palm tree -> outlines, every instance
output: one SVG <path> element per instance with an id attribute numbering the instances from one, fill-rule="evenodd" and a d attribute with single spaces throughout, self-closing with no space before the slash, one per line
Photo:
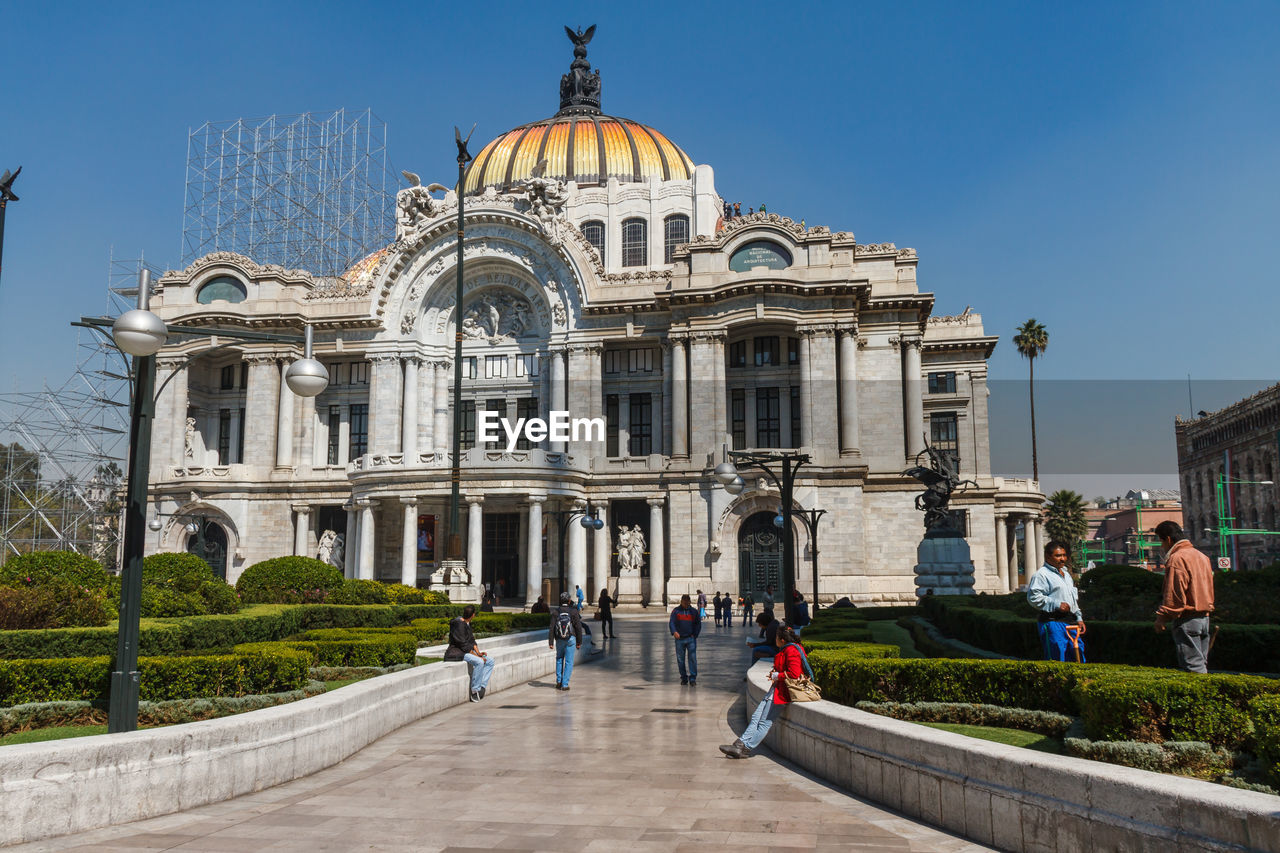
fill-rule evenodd
<path id="1" fill-rule="evenodd" d="M 1058 490 L 1049 496 L 1045 512 L 1046 517 L 1045 528 L 1050 538 L 1068 543 L 1073 565 L 1075 563 L 1075 553 L 1078 544 L 1088 531 L 1088 524 L 1085 514 L 1085 504 L 1082 495 L 1070 490 Z"/>
<path id="2" fill-rule="evenodd" d="M 1031 317 L 1019 327 L 1013 341 L 1019 353 L 1029 361 L 1030 375 L 1030 401 L 1033 471 L 1033 479 L 1038 481 L 1038 459 L 1036 441 L 1034 398 L 1034 359 L 1046 351 L 1048 343 L 1048 333 L 1044 326 Z"/>

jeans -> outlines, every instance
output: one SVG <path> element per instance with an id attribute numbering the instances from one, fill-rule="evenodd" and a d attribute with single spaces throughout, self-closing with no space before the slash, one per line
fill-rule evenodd
<path id="1" fill-rule="evenodd" d="M 616 636 L 613 626 L 613 619 L 610 611 L 602 611 L 601 620 L 601 624 L 602 638 Z"/>
<path id="2" fill-rule="evenodd" d="M 774 721 L 785 706 L 773 703 L 774 691 L 770 689 L 757 707 L 746 729 L 739 739 L 747 748 L 753 750 L 760 744 L 768 733 Z"/>
<path id="3" fill-rule="evenodd" d="M 1209 615 L 1177 619 L 1173 622 L 1170 631 L 1173 636 L 1179 669 L 1189 672 L 1207 673 L 1207 660 L 1209 649 Z"/>
<path id="4" fill-rule="evenodd" d="M 696 645 L 696 637 L 676 638 L 675 645 L 678 668 L 682 679 L 696 680 L 697 674 Z M 686 670 L 686 654 L 688 659 Z"/>
<path id="5" fill-rule="evenodd" d="M 744 626 L 749 624 L 752 618 L 753 614 L 753 608 L 748 607 L 744 609 L 743 616 L 743 621 L 742 623 Z"/>
<path id="6" fill-rule="evenodd" d="M 572 636 L 567 639 L 555 638 L 556 654 L 556 684 L 568 687 L 573 669 L 576 656 L 577 644 L 576 637 Z"/>
<path id="7" fill-rule="evenodd" d="M 471 668 L 471 682 L 470 689 L 472 693 L 487 687 L 495 663 L 491 656 L 482 657 L 469 653 L 464 655 L 464 659 Z"/>
<path id="8" fill-rule="evenodd" d="M 752 662 L 764 659 L 772 660 L 781 651 L 777 647 L 763 643 L 759 643 L 752 646 Z"/>
<path id="9" fill-rule="evenodd" d="M 1046 660 L 1076 662 L 1077 646 L 1080 662 L 1086 662 L 1084 638 L 1079 638 L 1074 645 L 1067 630 L 1070 626 L 1074 634 L 1075 624 L 1052 621 L 1040 622 L 1038 628 Z"/>

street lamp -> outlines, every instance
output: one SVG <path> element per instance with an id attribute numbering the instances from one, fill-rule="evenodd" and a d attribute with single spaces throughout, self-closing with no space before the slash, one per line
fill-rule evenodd
<path id="1" fill-rule="evenodd" d="M 147 524 L 149 530 L 158 533 L 163 527 L 160 517 L 169 517 L 185 521 L 183 528 L 187 534 L 196 537 L 196 550 L 195 554 L 208 563 L 209 549 L 206 540 L 206 531 L 210 522 L 208 516 L 204 514 L 170 514 L 157 512 Z M 210 569 L 215 568 L 211 564 Z M 221 573 L 225 576 L 225 570 Z"/>
<path id="2" fill-rule="evenodd" d="M 0 178 L 0 261 L 2 261 L 4 228 L 5 213 L 8 202 L 20 200 L 12 191 L 12 184 L 23 168 L 19 166 L 17 170 L 12 172 L 6 170 Z"/>
<path id="3" fill-rule="evenodd" d="M 795 584 L 795 571 L 794 538 L 792 525 L 794 481 L 799 468 L 811 460 L 807 454 L 792 452 L 769 452 L 725 451 L 729 459 L 714 467 L 713 476 L 730 494 L 738 494 L 742 491 L 744 483 L 736 464 L 758 469 L 768 476 L 779 489 L 781 504 L 779 515 L 775 519 L 775 525 L 782 527 L 784 604 L 783 613 L 785 623 L 790 624 L 792 620 L 790 603 L 794 600 Z M 781 464 L 780 476 L 769 467 L 775 464 Z"/>
<path id="4" fill-rule="evenodd" d="M 459 129 L 455 125 L 455 138 L 457 150 L 458 179 L 455 192 L 458 207 L 457 216 L 456 279 L 453 317 L 455 329 L 454 356 L 453 415 L 451 484 L 449 522 L 446 557 L 452 561 L 461 558 L 461 535 L 459 531 L 462 404 L 462 366 L 464 283 L 464 205 L 466 168 L 473 158 L 466 148 L 475 129 L 475 124 L 465 139 L 461 137 Z"/>
<path id="5" fill-rule="evenodd" d="M 584 509 L 561 509 L 548 512 L 552 517 L 556 519 L 558 527 L 558 551 L 557 580 L 561 592 L 566 591 L 567 577 L 564 554 L 565 550 L 565 542 L 568 528 L 576 518 L 584 529 L 600 531 L 604 526 L 604 521 L 598 518 L 598 510 L 593 510 L 590 514 Z"/>
<path id="6" fill-rule="evenodd" d="M 819 552 L 818 545 L 818 527 L 819 521 L 828 511 L 824 509 L 800 509 L 799 514 L 801 519 L 805 524 L 810 537 L 813 587 L 813 595 L 812 608 L 815 614 L 819 608 L 818 600 L 819 580 L 818 557 Z"/>
<path id="7" fill-rule="evenodd" d="M 1251 481 L 1229 479 L 1225 473 L 1218 476 L 1215 486 L 1215 498 L 1218 520 L 1219 560 L 1231 558 L 1231 568 L 1237 568 L 1235 535 L 1280 535 L 1280 531 L 1273 531 L 1262 529 L 1238 528 L 1234 527 L 1235 515 L 1229 514 L 1229 493 L 1227 487 L 1231 485 L 1274 485 L 1273 480 Z M 1231 538 L 1231 555 L 1228 554 L 1227 543 L 1228 536 Z"/>
<path id="8" fill-rule="evenodd" d="M 144 269 L 139 272 L 137 306 L 113 321 L 105 318 L 83 318 L 76 325 L 99 331 L 110 328 L 112 345 L 133 357 L 133 377 L 126 501 L 124 513 L 121 586 L 117 654 L 111 681 L 109 707 L 109 733 L 136 730 L 140 677 L 137 667 L 143 556 L 147 526 L 146 513 L 151 435 L 155 411 L 155 355 L 166 343 L 170 331 L 189 335 L 275 343 L 304 344 L 304 357 L 290 365 L 284 374 L 288 387 L 300 397 L 315 397 L 328 383 L 327 369 L 312 357 L 312 340 L 310 327 L 305 338 L 232 330 L 170 326 L 148 309 L 151 286 L 150 272 Z M 211 351 L 207 349 L 189 356 L 179 369 L 185 368 L 195 358 Z"/>

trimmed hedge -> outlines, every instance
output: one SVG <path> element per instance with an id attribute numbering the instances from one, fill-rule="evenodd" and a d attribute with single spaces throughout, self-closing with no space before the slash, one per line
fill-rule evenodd
<path id="1" fill-rule="evenodd" d="M 40 551 L 11 557 L 0 566 L 0 586 L 22 586 L 67 583 L 77 586 L 108 591 L 113 587 L 114 578 L 100 563 L 85 555 L 72 551 Z"/>
<path id="2" fill-rule="evenodd" d="M 152 618 L 236 613 L 240 608 L 240 599 L 234 588 L 213 574 L 207 563 L 196 555 L 184 552 L 163 552 L 146 557 L 143 563 L 142 616 Z"/>
<path id="3" fill-rule="evenodd" d="M 897 719 L 918 722 L 936 722 L 1012 728 L 1039 733 L 1051 737 L 1062 738 L 1074 721 L 1070 716 L 1054 712 L 1006 708 L 987 704 L 923 702 L 919 703 L 881 703 L 864 701 L 856 704 L 857 709 Z"/>
<path id="4" fill-rule="evenodd" d="M 1280 789 L 1280 696 L 1272 695 L 1260 695 L 1251 700 L 1249 707 L 1249 714 L 1254 727 L 1253 738 L 1256 755 L 1268 769 L 1267 782 L 1273 786 Z"/>
<path id="5" fill-rule="evenodd" d="M 139 658 L 140 698 L 151 701 L 210 696 L 238 696 L 298 689 L 308 681 L 309 657 L 296 651 L 283 648 L 240 654 L 167 658 L 145 657 Z M 111 661 L 104 657 L 0 661 L 0 707 L 36 702 L 71 701 L 103 702 L 108 697 Z"/>
<path id="6" fill-rule="evenodd" d="M 271 653 L 280 649 L 290 649 L 305 653 L 309 656 L 308 667 L 384 667 L 413 662 L 418 645 L 417 640 L 410 634 L 380 631 L 353 632 L 337 630 L 309 632 L 303 640 L 290 640 L 268 643 L 242 644 L 235 647 L 236 654 Z"/>
<path id="7" fill-rule="evenodd" d="M 0 630 L 26 630 L 39 631 L 58 628 L 82 626 L 103 626 L 110 622 L 116 611 L 105 590 L 74 585 L 70 583 L 46 583 L 46 584 L 17 587 L 0 586 Z"/>
<path id="8" fill-rule="evenodd" d="M 389 600 L 385 585 L 375 580 L 353 578 L 344 580 L 340 587 L 330 592 L 325 603 L 343 605 L 387 604 Z"/>
<path id="9" fill-rule="evenodd" d="M 422 618 L 451 618 L 462 613 L 462 605 L 355 606 L 317 605 L 271 605 L 250 607 L 237 614 L 184 618 L 160 621 L 144 620 L 140 630 L 140 653 L 144 655 L 170 655 L 190 651 L 228 647 L 242 643 L 275 641 L 310 630 L 329 627 L 394 627 Z M 118 633 L 113 625 L 102 628 L 82 628 L 43 630 L 0 631 L 0 659 L 89 657 L 115 654 Z M 543 625 L 548 621 L 544 614 L 476 614 L 476 620 L 483 616 L 539 616 Z"/>
<path id="10" fill-rule="evenodd" d="M 325 601 L 331 594 L 344 586 L 343 573 L 332 565 L 311 557 L 290 556 L 270 559 L 256 563 L 245 570 L 236 581 L 236 588 L 245 603 L 316 603 Z"/>

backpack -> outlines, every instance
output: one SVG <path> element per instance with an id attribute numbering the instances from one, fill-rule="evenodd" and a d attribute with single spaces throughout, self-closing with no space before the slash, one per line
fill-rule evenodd
<path id="1" fill-rule="evenodd" d="M 572 634 L 572 621 L 569 613 L 563 609 L 558 615 L 554 627 L 555 636 L 560 639 L 567 640 Z"/>

